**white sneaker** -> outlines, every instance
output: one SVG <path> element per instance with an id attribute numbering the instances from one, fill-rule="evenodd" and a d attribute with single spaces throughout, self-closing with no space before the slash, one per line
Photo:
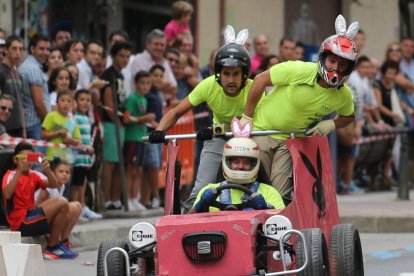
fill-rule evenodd
<path id="1" fill-rule="evenodd" d="M 136 207 L 133 202 L 132 200 L 128 200 L 128 207 L 129 211 L 138 211 L 136 208 Z"/>
<path id="2" fill-rule="evenodd" d="M 133 202 L 132 200 L 132 204 L 134 205 L 136 211 L 141 211 L 146 210 L 146 207 L 137 200 L 134 200 Z"/>
<path id="3" fill-rule="evenodd" d="M 153 198 L 152 202 L 151 203 L 151 208 L 154 209 L 160 208 L 160 200 L 157 198 Z"/>
<path id="4" fill-rule="evenodd" d="M 93 211 L 87 206 L 83 207 L 82 216 L 88 219 L 93 220 L 102 219 L 103 217 L 102 215 Z"/>

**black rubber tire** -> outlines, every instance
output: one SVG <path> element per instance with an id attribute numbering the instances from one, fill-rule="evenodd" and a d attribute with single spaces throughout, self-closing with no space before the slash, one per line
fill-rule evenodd
<path id="1" fill-rule="evenodd" d="M 147 260 L 144 258 L 138 258 L 137 261 L 138 267 L 139 265 L 139 270 L 137 274 L 135 275 L 138 276 L 146 276 L 148 275 L 147 268 Z"/>
<path id="2" fill-rule="evenodd" d="M 97 271 L 97 276 L 104 276 L 104 257 L 107 251 L 115 247 L 120 247 L 124 249 L 128 252 L 128 245 L 126 241 L 120 240 L 116 240 L 112 239 L 110 240 L 106 240 L 101 243 L 98 250 Z M 107 261 L 108 267 L 108 275 L 113 276 L 126 276 L 125 265 L 125 260 L 123 255 L 120 252 L 116 251 L 111 253 L 108 257 Z"/>
<path id="3" fill-rule="evenodd" d="M 308 257 L 308 263 L 306 267 L 302 272 L 297 274 L 303 276 L 321 276 L 330 275 L 329 270 L 329 253 L 327 247 L 326 241 L 323 232 L 318 228 L 310 228 L 301 230 L 304 236 L 307 247 L 307 252 L 305 253 L 303 243 L 300 238 L 297 239 L 296 248 L 296 267 L 298 268 L 304 264 L 305 258 L 306 253 Z"/>
<path id="4" fill-rule="evenodd" d="M 362 248 L 358 230 L 354 225 L 350 224 L 338 224 L 340 225 L 335 225 L 331 231 L 330 242 L 331 254 L 331 258 L 330 262 L 332 275 L 343 276 L 364 276 L 364 270 Z"/>

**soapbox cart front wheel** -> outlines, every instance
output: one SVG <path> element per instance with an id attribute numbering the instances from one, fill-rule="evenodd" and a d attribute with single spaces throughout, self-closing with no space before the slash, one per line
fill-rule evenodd
<path id="1" fill-rule="evenodd" d="M 325 238 L 323 232 L 318 228 L 310 228 L 301 230 L 305 238 L 307 252 L 304 252 L 304 248 L 303 241 L 300 239 L 297 240 L 296 249 L 296 266 L 300 267 L 304 264 L 305 256 L 306 253 L 308 258 L 308 263 L 306 267 L 302 272 L 298 273 L 298 275 L 303 276 L 330 276 L 329 255 L 327 247 Z"/>
<path id="2" fill-rule="evenodd" d="M 359 233 L 355 226 L 351 224 L 338 224 L 333 227 L 331 231 L 330 243 L 331 251 L 331 269 L 332 275 L 343 276 L 363 276 L 364 274 L 363 260 L 362 249 Z"/>

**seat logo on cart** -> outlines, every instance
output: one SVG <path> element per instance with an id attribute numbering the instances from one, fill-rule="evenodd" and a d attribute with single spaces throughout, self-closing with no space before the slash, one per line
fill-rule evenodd
<path id="1" fill-rule="evenodd" d="M 288 227 L 286 226 L 279 226 L 278 228 L 277 224 L 268 224 L 266 230 L 268 235 L 276 235 L 278 231 L 281 231 L 288 230 Z"/>
<path id="2" fill-rule="evenodd" d="M 132 241 L 143 241 L 143 239 L 153 239 L 154 237 L 154 235 L 152 234 L 144 234 L 143 231 L 133 231 L 132 234 Z"/>

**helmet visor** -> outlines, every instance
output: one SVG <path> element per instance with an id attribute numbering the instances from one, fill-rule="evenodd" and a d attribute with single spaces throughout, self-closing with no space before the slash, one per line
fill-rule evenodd
<path id="1" fill-rule="evenodd" d="M 243 67 L 247 65 L 243 62 L 237 59 L 233 58 L 225 58 L 219 61 L 222 66 L 233 67 Z"/>
<path id="2" fill-rule="evenodd" d="M 258 160 L 259 159 L 248 157 L 233 156 L 229 156 L 225 158 L 226 165 L 230 170 L 237 171 L 251 171 L 256 167 Z"/>

